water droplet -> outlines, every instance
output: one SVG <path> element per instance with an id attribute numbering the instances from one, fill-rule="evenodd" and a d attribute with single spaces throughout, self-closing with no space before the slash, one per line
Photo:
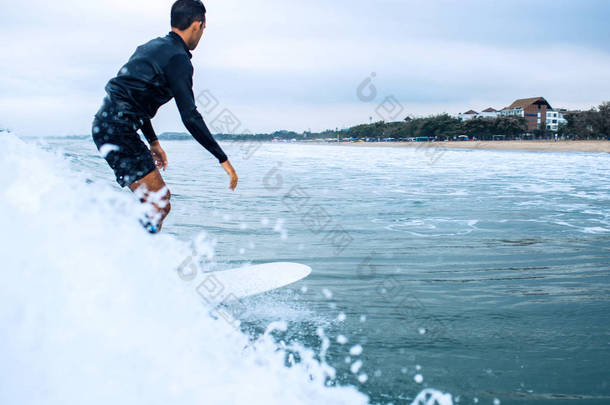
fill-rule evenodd
<path id="1" fill-rule="evenodd" d="M 362 346 L 360 345 L 354 345 L 350 350 L 350 354 L 353 356 L 357 356 L 361 354 L 363 350 Z"/>

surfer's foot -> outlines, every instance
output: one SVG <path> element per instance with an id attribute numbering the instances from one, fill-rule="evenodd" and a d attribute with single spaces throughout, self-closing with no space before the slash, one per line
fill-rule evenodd
<path id="1" fill-rule="evenodd" d="M 160 229 L 160 227 L 154 223 L 148 215 L 145 215 L 145 217 L 139 219 L 140 224 L 142 225 L 147 232 L 151 234 L 155 234 L 159 233 Z"/>

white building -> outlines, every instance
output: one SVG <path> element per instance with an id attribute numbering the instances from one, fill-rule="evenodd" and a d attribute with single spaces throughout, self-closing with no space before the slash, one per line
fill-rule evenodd
<path id="1" fill-rule="evenodd" d="M 554 132 L 558 131 L 560 125 L 567 124 L 567 121 L 560 110 L 554 110 L 550 109 L 545 112 L 546 124 L 546 129 Z M 522 107 L 518 107 L 514 108 L 508 108 L 498 112 L 498 116 L 510 116 L 525 117 L 525 113 Z M 537 112 L 537 122 L 538 128 L 540 125 L 543 112 Z"/>
<path id="2" fill-rule="evenodd" d="M 547 130 L 550 130 L 556 132 L 559 130 L 560 125 L 564 125 L 567 124 L 567 121 L 560 110 L 548 110 L 546 113 L 546 124 Z M 538 119 L 539 124 L 541 117 L 539 112 Z"/>
<path id="3" fill-rule="evenodd" d="M 478 114 L 477 116 L 483 118 L 496 118 L 498 115 L 498 111 L 491 107 L 489 107 Z"/>
<path id="4" fill-rule="evenodd" d="M 554 132 L 558 131 L 560 125 L 567 124 L 567 121 L 560 110 L 549 109 L 545 113 L 541 112 L 537 112 L 537 124 L 539 128 L 541 122 L 542 114 L 546 114 L 545 117 L 546 126 L 547 130 L 554 131 Z M 509 109 L 504 109 L 497 114 L 500 116 L 512 116 L 525 117 L 524 110 L 520 107 Z"/>
<path id="5" fill-rule="evenodd" d="M 539 128 L 541 124 L 546 125 L 546 129 L 550 131 L 557 132 L 562 124 L 568 124 L 563 114 L 568 112 L 564 109 L 553 109 L 547 101 L 541 97 L 532 97 L 534 98 L 518 99 L 509 106 L 499 111 L 491 107 L 479 113 L 473 110 L 458 114 L 458 118 L 464 121 L 470 120 L 474 118 L 520 117 L 525 119 L 527 123 L 529 131 Z"/>
<path id="6" fill-rule="evenodd" d="M 490 107 L 486 109 L 481 112 L 477 112 L 473 110 L 470 110 L 464 113 L 462 113 L 458 114 L 458 118 L 462 120 L 462 121 L 466 121 L 475 118 L 496 118 L 498 115 L 498 111 Z"/>
<path id="7" fill-rule="evenodd" d="M 477 112 L 473 110 L 470 110 L 464 113 L 459 113 L 457 117 L 463 121 L 466 121 L 474 118 L 477 117 L 478 113 Z"/>
<path id="8" fill-rule="evenodd" d="M 522 107 L 516 107 L 514 108 L 506 108 L 498 112 L 498 116 L 504 116 L 502 117 L 510 116 L 525 117 L 525 115 L 524 111 Z"/>

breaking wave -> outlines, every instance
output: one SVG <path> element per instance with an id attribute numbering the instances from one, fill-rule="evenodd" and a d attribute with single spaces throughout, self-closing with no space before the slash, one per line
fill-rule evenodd
<path id="1" fill-rule="evenodd" d="M 192 247 L 170 235 L 148 235 L 136 221 L 144 209 L 131 194 L 88 179 L 86 173 L 76 172 L 65 158 L 23 142 L 13 134 L 0 134 L 0 255 L 3 269 L 0 287 L 0 356 L 0 403 L 39 404 L 87 403 L 92 404 L 334 404 L 367 404 L 369 398 L 352 386 L 339 386 L 334 379 L 335 370 L 324 361 L 324 342 L 320 354 L 297 344 L 286 345 L 274 339 L 273 332 L 287 327 L 285 322 L 272 322 L 265 333 L 255 339 L 240 330 L 239 325 L 221 316 L 213 316 L 196 292 L 197 284 L 180 276 L 176 270 L 192 252 Z M 416 396 L 413 404 L 451 405 L 451 395 L 428 389 Z M 214 253 L 213 244 L 199 237 L 197 250 L 210 258 Z"/>
<path id="2" fill-rule="evenodd" d="M 302 362 L 286 367 L 286 354 L 268 332 L 254 341 L 221 317 L 213 319 L 195 292 L 195 285 L 183 281 L 174 270 L 189 253 L 189 247 L 169 235 L 150 236 L 143 231 L 135 219 L 142 209 L 128 193 L 120 193 L 108 186 L 87 181 L 85 174 L 73 172 L 64 159 L 23 142 L 11 134 L 1 134 L 0 139 L 0 211 L 2 274 L 0 297 L 0 355 L 3 365 L 0 369 L 0 403 L 45 404 L 85 403 L 208 404 L 240 403 L 265 404 L 329 403 L 336 404 L 365 404 L 369 399 L 353 387 L 327 387 L 334 371 L 328 365 L 316 361 L 313 352 L 300 347 Z"/>

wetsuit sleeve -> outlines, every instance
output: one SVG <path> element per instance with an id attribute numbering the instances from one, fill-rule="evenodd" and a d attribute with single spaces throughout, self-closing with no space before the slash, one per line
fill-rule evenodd
<path id="1" fill-rule="evenodd" d="M 197 110 L 192 89 L 193 82 L 192 78 L 193 74 L 193 67 L 187 55 L 177 55 L 170 60 L 166 69 L 166 75 L 169 86 L 173 94 L 184 125 L 195 139 L 206 149 L 211 153 L 222 163 L 228 160 L 226 155 L 213 137 L 200 114 Z"/>
<path id="2" fill-rule="evenodd" d="M 157 141 L 158 139 L 154 130 L 150 119 L 145 119 L 142 127 L 141 128 L 143 134 L 149 143 L 150 144 L 153 142 Z"/>

